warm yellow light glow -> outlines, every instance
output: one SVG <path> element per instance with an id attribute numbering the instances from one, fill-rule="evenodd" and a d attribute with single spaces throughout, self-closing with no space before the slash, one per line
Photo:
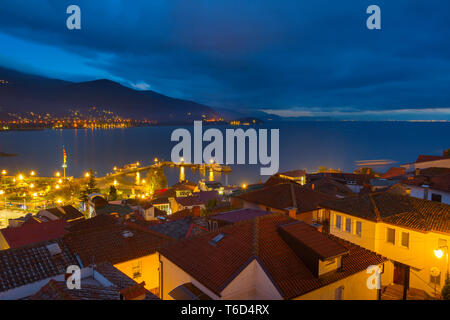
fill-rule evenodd
<path id="1" fill-rule="evenodd" d="M 184 162 L 184 158 L 182 156 L 180 159 L 181 162 Z"/>
<path id="2" fill-rule="evenodd" d="M 18 178 L 19 180 L 23 180 L 24 178 L 22 174 L 19 174 Z"/>
<path id="3" fill-rule="evenodd" d="M 136 165 L 139 166 L 140 164 L 140 162 L 137 162 Z"/>
<path id="4" fill-rule="evenodd" d="M 442 258 L 443 254 L 443 251 L 440 249 L 436 249 L 438 250 L 434 250 L 434 253 L 435 255 L 438 259 Z"/>
<path id="5" fill-rule="evenodd" d="M 117 180 L 114 180 L 113 184 L 115 187 L 118 183 Z"/>
<path id="6" fill-rule="evenodd" d="M 87 178 L 90 176 L 89 172 L 86 172 L 85 175 L 86 179 Z"/>
<path id="7" fill-rule="evenodd" d="M 30 188 L 34 188 L 34 184 L 32 182 L 30 185 Z"/>
<path id="8" fill-rule="evenodd" d="M 247 184 L 243 183 L 242 186 L 243 189 L 246 189 L 247 188 Z"/>
<path id="9" fill-rule="evenodd" d="M 60 187 L 57 183 L 56 188 L 57 189 L 61 188 Z"/>
<path id="10" fill-rule="evenodd" d="M 34 176 L 36 174 L 35 171 L 31 171 L 30 174 L 32 176 Z"/>
<path id="11" fill-rule="evenodd" d="M 59 179 L 58 182 L 60 185 L 62 183 L 62 179 Z"/>
<path id="12" fill-rule="evenodd" d="M 0 195 L 2 195 L 6 192 L 4 190 L 0 190 Z"/>
<path id="13" fill-rule="evenodd" d="M 63 200 L 59 199 L 58 198 L 57 203 L 62 203 L 62 201 Z"/>
<path id="14" fill-rule="evenodd" d="M 60 172 L 56 172 L 55 175 L 56 177 L 60 177 Z"/>
<path id="15" fill-rule="evenodd" d="M 211 165 L 213 162 L 214 164 L 214 159 L 212 157 L 210 160 Z"/>
<path id="16" fill-rule="evenodd" d="M 36 198 L 38 194 L 37 193 L 33 193 L 33 197 Z"/>
<path id="17" fill-rule="evenodd" d="M 154 162 L 158 162 L 158 158 L 154 158 Z"/>
<path id="18" fill-rule="evenodd" d="M 146 180 L 144 179 L 143 178 L 142 183 L 144 183 L 145 185 Z"/>
<path id="19" fill-rule="evenodd" d="M 117 167 L 115 165 L 113 169 L 115 172 L 117 169 Z"/>
<path id="20" fill-rule="evenodd" d="M 1 174 L 2 172 L 2 175 L 6 175 L 7 173 L 7 171 L 6 170 L 2 170 Z"/>

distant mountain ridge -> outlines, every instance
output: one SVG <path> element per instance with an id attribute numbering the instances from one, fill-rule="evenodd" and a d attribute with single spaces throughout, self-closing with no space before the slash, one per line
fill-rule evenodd
<path id="1" fill-rule="evenodd" d="M 75 110 L 84 110 L 93 106 L 111 111 L 120 116 L 126 118 L 153 120 L 157 120 L 161 122 L 180 121 L 191 121 L 200 119 L 204 116 L 211 117 L 217 116 L 217 112 L 210 107 L 191 101 L 173 98 L 149 90 L 141 91 L 126 87 L 116 82 L 104 79 L 82 82 L 72 82 L 28 74 L 0 67 L 0 119 L 4 118 L 8 113 L 24 113 L 28 112 L 41 113 L 49 113 L 56 116 L 66 115 L 70 109 Z"/>

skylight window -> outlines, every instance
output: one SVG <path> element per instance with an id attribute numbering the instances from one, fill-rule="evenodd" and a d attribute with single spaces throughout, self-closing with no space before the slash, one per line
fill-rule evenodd
<path id="1" fill-rule="evenodd" d="M 225 237 L 225 234 L 224 233 L 220 233 L 212 239 L 209 243 L 214 246 L 216 246 L 218 243 L 219 242 Z"/>

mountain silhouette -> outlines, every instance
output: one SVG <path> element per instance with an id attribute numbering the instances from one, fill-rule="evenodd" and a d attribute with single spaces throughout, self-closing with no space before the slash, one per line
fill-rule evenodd
<path id="1" fill-rule="evenodd" d="M 116 82 L 104 79 L 82 82 L 72 82 L 44 77 L 20 72 L 5 68 L 0 68 L 0 119 L 7 117 L 7 113 L 21 114 L 32 112 L 41 114 L 48 113 L 55 116 L 67 115 L 69 110 L 85 110 L 93 106 L 99 109 L 111 111 L 124 118 L 155 120 L 162 122 L 179 121 L 191 121 L 201 119 L 203 115 L 210 117 L 218 115 L 212 108 L 192 101 L 172 98 L 150 90 L 140 91 L 126 87 Z"/>

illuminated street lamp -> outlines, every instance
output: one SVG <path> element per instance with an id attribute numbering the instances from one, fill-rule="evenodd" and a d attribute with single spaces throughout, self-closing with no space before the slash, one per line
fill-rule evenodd
<path id="1" fill-rule="evenodd" d="M 7 170 L 2 170 L 1 174 L 4 175 L 8 174 L 7 173 Z"/>
<path id="2" fill-rule="evenodd" d="M 34 188 L 34 184 L 32 182 L 30 185 L 30 188 Z"/>
<path id="3" fill-rule="evenodd" d="M 115 187 L 118 183 L 117 180 L 114 180 L 113 184 Z"/>
<path id="4" fill-rule="evenodd" d="M 35 176 L 36 175 L 35 171 L 31 171 L 30 174 L 31 176 Z"/>
<path id="5" fill-rule="evenodd" d="M 60 177 L 60 173 L 58 170 L 55 174 L 56 177 Z"/>
<path id="6" fill-rule="evenodd" d="M 23 180 L 24 178 L 22 174 L 19 174 L 18 177 L 19 180 Z"/>
<path id="7" fill-rule="evenodd" d="M 154 161 L 155 163 L 158 162 L 158 158 L 154 158 Z"/>
<path id="8" fill-rule="evenodd" d="M 87 178 L 90 176 L 89 172 L 86 172 L 85 175 L 86 179 Z"/>
<path id="9" fill-rule="evenodd" d="M 57 189 L 61 188 L 60 187 L 57 183 L 56 188 Z"/>
<path id="10" fill-rule="evenodd" d="M 247 188 L 247 184 L 243 183 L 242 186 L 243 189 L 246 189 Z"/>
<path id="11" fill-rule="evenodd" d="M 63 200 L 59 199 L 58 198 L 57 203 L 61 204 L 59 203 L 62 203 L 62 201 Z"/>
<path id="12" fill-rule="evenodd" d="M 434 249 L 434 253 L 437 258 L 440 259 L 443 257 L 444 253 L 443 249 L 447 250 L 446 251 L 446 280 L 449 280 L 449 259 L 448 245 L 447 245 L 445 240 L 441 242 L 441 239 L 440 241 L 441 243 L 435 251 Z"/>

